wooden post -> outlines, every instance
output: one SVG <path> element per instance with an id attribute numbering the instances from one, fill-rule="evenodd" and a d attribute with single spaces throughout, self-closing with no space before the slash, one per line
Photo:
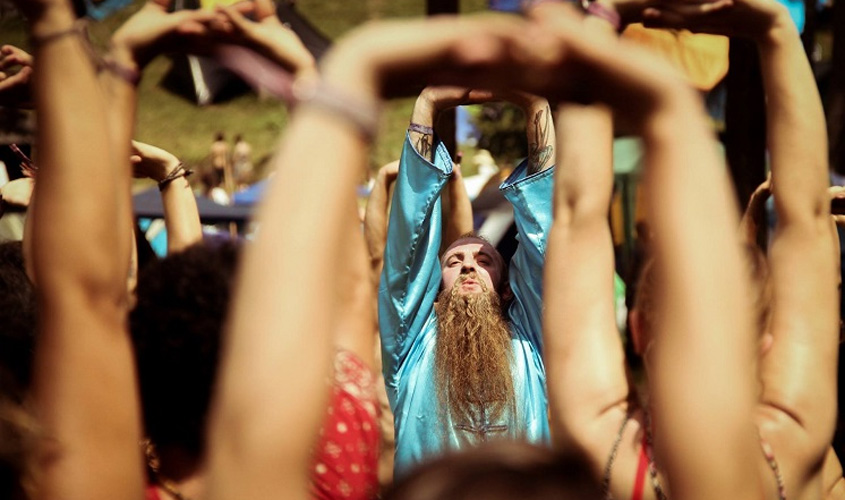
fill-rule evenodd
<path id="1" fill-rule="evenodd" d="M 456 127 L 456 113 L 454 109 L 450 109 L 441 113 L 438 123 L 435 124 L 439 137 L 447 148 L 453 161 L 455 161 L 457 152 Z M 426 0 L 427 11 L 427 15 L 431 16 L 443 14 L 457 14 L 459 10 L 459 0 Z"/>

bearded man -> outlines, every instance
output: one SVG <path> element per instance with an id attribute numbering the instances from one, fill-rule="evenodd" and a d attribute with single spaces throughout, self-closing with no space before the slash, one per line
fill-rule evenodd
<path id="1" fill-rule="evenodd" d="M 428 88 L 418 97 L 400 162 L 389 222 L 379 294 L 379 314 L 385 382 L 395 421 L 396 445 L 395 476 L 404 475 L 413 465 L 445 452 L 496 439 L 526 439 L 535 443 L 549 440 L 545 378 L 541 349 L 541 300 L 545 242 L 552 219 L 553 157 L 554 134 L 548 105 L 544 99 L 523 95 L 506 97 L 522 106 L 526 114 L 529 156 L 499 188 L 513 205 L 520 243 L 509 268 L 491 243 L 471 233 L 453 242 L 439 259 L 442 219 L 440 195 L 453 169 L 446 146 L 434 137 L 432 127 L 438 113 L 448 107 L 500 97 L 484 92 L 450 88 Z"/>

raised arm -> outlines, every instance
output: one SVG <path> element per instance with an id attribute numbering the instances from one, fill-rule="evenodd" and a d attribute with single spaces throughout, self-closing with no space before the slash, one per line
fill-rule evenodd
<path id="1" fill-rule="evenodd" d="M 343 248 L 347 249 L 347 255 L 344 259 L 344 264 L 340 270 L 338 292 L 338 318 L 335 325 L 334 344 L 337 349 L 353 352 L 371 371 L 375 364 L 375 339 L 377 328 L 375 300 L 377 283 L 373 283 L 367 247 L 363 230 L 358 218 L 358 213 L 355 206 L 349 206 L 344 228 L 345 236 Z"/>
<path id="2" fill-rule="evenodd" d="M 652 216 L 658 285 L 653 354 L 655 376 L 650 382 L 655 428 L 659 428 L 658 456 L 663 456 L 672 493 L 680 498 L 760 498 L 759 482 L 752 479 L 762 456 L 750 420 L 755 396 L 753 360 L 756 353 L 751 318 L 750 288 L 736 232 L 738 214 L 724 171 L 717 158 L 715 143 L 696 95 L 673 89 L 666 97 L 665 106 L 652 113 L 645 125 L 648 210 Z M 708 214 L 692 226 L 684 215 L 686 207 L 708 207 Z M 718 457 L 731 456 L 730 465 Z M 685 159 L 685 169 L 676 168 Z"/>
<path id="3" fill-rule="evenodd" d="M 354 208 L 354 184 L 366 164 L 367 140 L 342 116 L 333 115 L 317 105 L 301 104 L 273 162 L 277 176 L 258 214 L 262 229 L 254 245 L 246 250 L 228 330 L 229 334 L 222 365 L 222 376 L 211 419 L 210 498 L 278 498 L 281 493 L 288 498 L 307 498 L 307 470 L 311 447 L 323 418 L 328 394 L 324 379 L 329 372 L 333 330 L 338 312 L 335 296 L 336 278 L 341 269 L 347 210 Z M 335 75 L 326 78 L 347 95 L 361 102 L 372 102 L 374 97 L 354 86 L 354 77 L 342 83 Z M 319 169 L 297 169 L 305 161 L 338 166 L 330 177 Z M 319 212 L 321 223 L 315 225 L 313 216 Z"/>
<path id="4" fill-rule="evenodd" d="M 555 182 L 554 222 L 549 238 L 545 276 L 544 339 L 553 435 L 558 443 L 577 443 L 602 463 L 610 452 L 615 435 L 625 415 L 630 390 L 625 373 L 625 358 L 615 321 L 614 306 L 614 266 L 613 247 L 608 220 L 608 213 L 612 191 L 612 123 L 609 111 L 601 107 L 562 105 L 558 115 L 558 165 Z"/>
<path id="5" fill-rule="evenodd" d="M 764 38 L 758 41 L 767 100 L 767 142 L 771 160 L 773 192 L 778 221 L 770 252 L 773 308 L 770 329 L 774 339 L 772 349 L 762 362 L 763 404 L 784 411 L 806 432 L 807 443 L 814 448 L 817 458 L 824 455 L 834 431 L 837 408 L 837 379 L 839 307 L 837 255 L 833 251 L 838 239 L 830 218 L 830 199 L 828 192 L 827 136 L 823 109 L 813 74 L 805 55 L 799 34 L 785 9 L 775 2 L 767 2 L 772 12 L 777 14 Z"/>
<path id="6" fill-rule="evenodd" d="M 252 4 L 254 21 L 246 17 L 238 10 L 249 3 L 243 3 L 226 7 L 218 7 L 217 12 L 228 24 L 225 30 L 228 37 L 234 42 L 248 46 L 267 57 L 286 70 L 299 77 L 316 74 L 316 63 L 313 57 L 293 30 L 282 24 L 277 15 L 275 5 L 271 0 L 253 0 Z"/>
<path id="7" fill-rule="evenodd" d="M 474 230 L 473 210 L 472 205 L 467 192 L 463 177 L 461 164 L 457 161 L 453 166 L 452 176 L 449 179 L 446 190 L 448 197 L 448 204 L 449 210 L 445 217 L 444 238 L 444 244 L 448 244 L 456 240 L 461 236 Z"/>
<path id="8" fill-rule="evenodd" d="M 737 212 L 698 97 L 667 67 L 631 47 L 591 35 L 566 17 L 563 6 L 543 3 L 532 12 L 534 19 L 568 40 L 568 57 L 574 58 L 576 67 L 588 68 L 587 76 L 596 83 L 585 94 L 611 104 L 616 116 L 635 125 L 646 144 L 646 182 L 649 193 L 649 211 L 655 231 L 653 246 L 656 253 L 659 290 L 652 363 L 657 375 L 650 382 L 654 426 L 661 435 L 655 443 L 661 466 L 666 472 L 673 497 L 689 499 L 722 498 L 760 498 L 759 482 L 748 479 L 755 474 L 760 449 L 750 424 L 754 400 L 753 373 L 749 365 L 755 351 L 750 336 L 749 304 L 736 232 Z M 688 207 L 708 207 L 707 216 L 692 226 L 685 215 Z M 580 98 L 585 97 L 584 88 L 562 86 Z"/>
<path id="9" fill-rule="evenodd" d="M 377 174 L 367 202 L 364 224 L 364 230 L 373 281 L 377 287 L 382 272 L 384 251 L 387 238 L 387 234 L 390 188 L 395 181 L 398 173 L 399 160 L 395 160 L 381 167 Z"/>
<path id="10" fill-rule="evenodd" d="M 0 49 L 0 105 L 12 107 L 25 108 L 32 108 L 31 79 L 33 68 L 33 57 L 23 50 L 13 45 L 2 45 Z M 13 75 L 10 70 L 17 67 L 17 71 Z"/>
<path id="11" fill-rule="evenodd" d="M 526 132 L 528 147 L 528 155 L 527 174 L 531 175 L 551 167 L 554 163 L 555 157 L 555 131 L 551 109 L 546 99 L 523 93 L 515 93 L 514 102 L 522 108 L 526 119 Z"/>
<path id="12" fill-rule="evenodd" d="M 130 169 L 114 168 L 115 156 L 110 144 L 106 104 L 81 33 L 74 27 L 74 16 L 69 1 L 20 2 L 32 24 L 29 29 L 34 42 L 36 61 L 33 91 L 38 117 L 39 170 L 32 225 L 34 270 L 39 288 L 41 334 L 36 352 L 34 382 L 34 399 L 44 435 L 38 461 L 39 478 L 37 498 L 96 499 L 143 499 L 143 467 L 138 447 L 141 426 L 130 341 L 125 327 L 128 302 L 126 282 L 130 251 L 130 228 L 119 207 L 129 203 Z"/>
<path id="13" fill-rule="evenodd" d="M 202 230 L 195 197 L 187 178 L 188 171 L 176 156 L 160 148 L 137 141 L 132 141 L 132 162 L 136 177 L 148 177 L 158 183 L 164 210 L 164 219 L 167 231 L 168 254 L 178 252 L 202 240 Z"/>
<path id="14" fill-rule="evenodd" d="M 517 331 L 528 338 L 538 346 L 542 346 L 542 286 L 547 238 L 552 221 L 552 203 L 553 181 L 552 167 L 555 159 L 555 131 L 548 102 L 545 98 L 521 92 L 507 92 L 500 96 L 522 107 L 526 117 L 526 132 L 529 156 L 515 169 L 513 173 L 499 188 L 513 206 L 519 244 L 511 260 L 509 281 L 514 300 L 509 309 L 509 315 Z"/>
<path id="15" fill-rule="evenodd" d="M 767 143 L 771 161 L 773 193 L 778 220 L 769 255 L 773 307 L 768 328 L 774 339 L 771 349 L 762 359 L 761 432 L 766 439 L 779 441 L 774 430 L 799 430 L 800 441 L 789 431 L 790 438 L 771 444 L 776 450 L 780 447 L 793 469 L 786 478 L 788 491 L 801 491 L 807 478 L 815 476 L 832 435 L 835 423 L 838 340 L 838 310 L 836 237 L 830 218 L 830 198 L 828 194 L 827 140 L 823 110 L 817 87 L 798 32 L 786 9 L 773 0 L 744 0 L 705 13 L 690 7 L 682 16 L 671 8 L 648 13 L 658 22 L 681 22 L 695 29 L 751 38 L 758 46 L 767 101 Z"/>

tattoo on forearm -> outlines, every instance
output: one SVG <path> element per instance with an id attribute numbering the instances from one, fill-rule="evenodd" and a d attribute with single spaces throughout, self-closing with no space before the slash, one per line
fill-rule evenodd
<path id="1" fill-rule="evenodd" d="M 549 141 L 552 128 L 551 113 L 550 109 L 548 107 L 537 112 L 534 116 L 532 122 L 528 124 L 529 130 L 529 155 L 527 169 L 527 173 L 530 175 L 542 170 L 547 166 L 554 155 L 554 147 Z"/>
<path id="2" fill-rule="evenodd" d="M 419 154 L 429 161 L 433 161 L 432 135 L 415 132 L 411 132 L 411 136 L 415 148 Z M 417 139 L 413 140 L 415 135 Z"/>

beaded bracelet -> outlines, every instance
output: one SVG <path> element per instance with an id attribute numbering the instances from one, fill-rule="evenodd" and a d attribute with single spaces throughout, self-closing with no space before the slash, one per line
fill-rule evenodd
<path id="1" fill-rule="evenodd" d="M 74 22 L 70 28 L 45 35 L 32 37 L 31 42 L 34 47 L 40 47 L 63 38 L 71 35 L 79 37 L 87 54 L 96 67 L 97 72 L 108 71 L 132 86 L 137 86 L 141 78 L 141 73 L 137 69 L 124 66 L 108 56 L 103 57 L 97 54 L 90 42 L 87 32 L 87 23 L 83 18 Z"/>
<path id="2" fill-rule="evenodd" d="M 84 20 L 80 19 L 75 21 L 69 28 L 44 35 L 36 36 L 35 35 L 31 36 L 31 45 L 35 48 L 41 47 L 50 43 L 61 39 L 67 36 L 79 36 L 87 45 L 86 24 Z"/>
<path id="3" fill-rule="evenodd" d="M 292 88 L 293 99 L 297 104 L 314 106 L 344 119 L 356 128 L 366 140 L 371 142 L 377 134 L 379 125 L 380 107 L 377 102 L 365 100 L 347 95 L 343 91 L 321 81 L 308 78 L 295 81 Z"/>

